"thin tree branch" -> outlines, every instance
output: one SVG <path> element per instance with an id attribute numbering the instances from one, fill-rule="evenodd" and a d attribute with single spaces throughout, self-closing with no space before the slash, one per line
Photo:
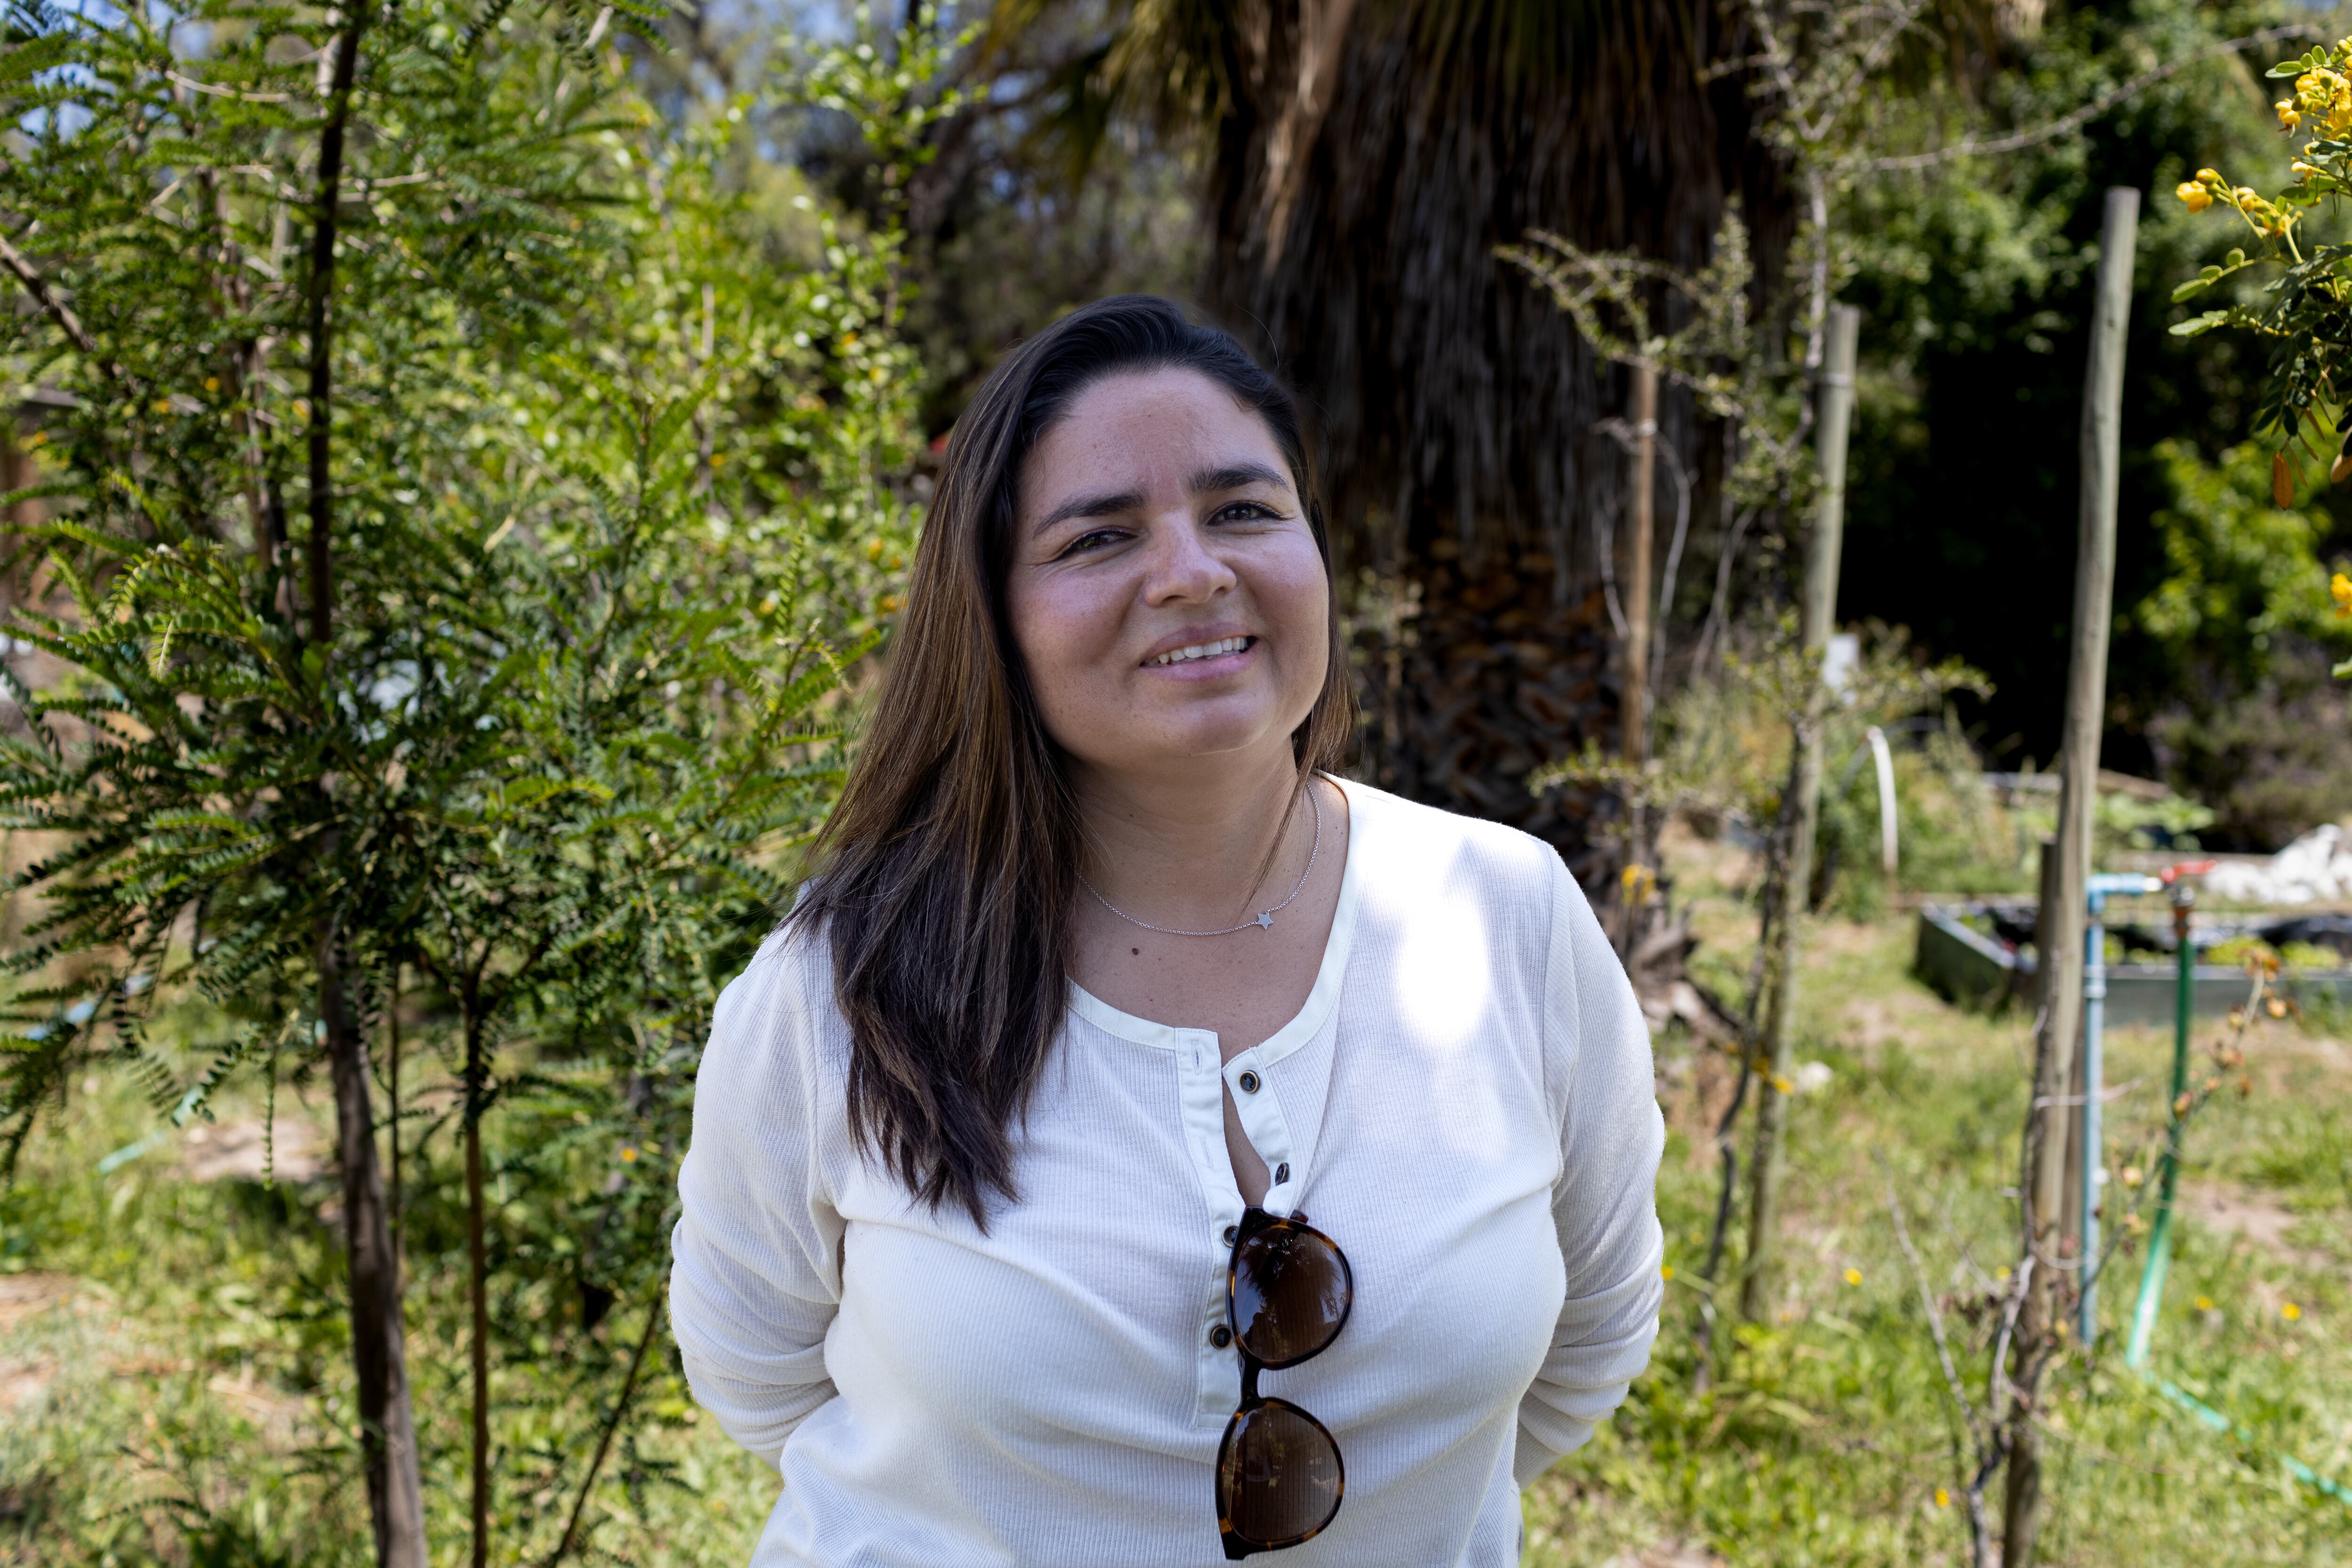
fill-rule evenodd
<path id="1" fill-rule="evenodd" d="M 1882 1152 L 1873 1151 L 1886 1181 L 1886 1203 L 1898 1243 L 1908 1265 L 1925 1312 L 1948 1387 L 1966 1423 L 1973 1441 L 1978 1436 L 1978 1415 L 1966 1393 L 1949 1346 L 1939 1307 L 1927 1280 L 1921 1259 L 1910 1237 L 1893 1174 Z"/>
<path id="2" fill-rule="evenodd" d="M 569 1516 L 563 1535 L 542 1568 L 556 1568 L 572 1549 L 584 1508 L 593 1489 L 611 1443 L 630 1403 L 643 1365 L 662 1318 L 667 1281 L 663 1282 L 650 1309 L 646 1329 L 635 1350 L 621 1394 L 602 1428 L 594 1455 Z"/>
<path id="3" fill-rule="evenodd" d="M 2289 39 L 2325 39 L 2326 30 L 2314 24 L 2292 24 L 2208 45 L 2161 67 L 2155 68 L 2115 88 L 2065 115 L 2033 129 L 1980 142 L 1972 139 L 1926 153 L 1857 160 L 1847 166 L 1872 172 L 1916 171 L 1971 155 L 2001 153 L 2021 151 L 2074 132 L 2134 96 L 2213 55 Z"/>
<path id="4" fill-rule="evenodd" d="M 0 260 L 17 279 L 31 297 L 58 324 L 78 351 L 95 361 L 111 379 L 125 380 L 125 374 L 118 363 L 102 353 L 75 312 L 58 295 L 36 267 L 4 237 L 0 237 Z"/>

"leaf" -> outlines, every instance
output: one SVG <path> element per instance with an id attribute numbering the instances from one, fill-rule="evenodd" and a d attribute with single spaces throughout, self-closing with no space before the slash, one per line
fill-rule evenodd
<path id="1" fill-rule="evenodd" d="M 2228 323 L 2232 313 L 2224 310 L 2208 310 L 2196 318 L 2173 325 L 2169 330 L 2170 335 L 2184 337 L 2198 336 Z"/>
<path id="2" fill-rule="evenodd" d="M 2294 493 L 2294 476 L 2286 451 L 2283 448 L 2273 454 L 2271 477 L 2272 497 L 2275 505 L 2281 509 L 2289 508 L 2293 503 Z"/>
<path id="3" fill-rule="evenodd" d="M 2206 291 L 2211 286 L 2212 279 L 2205 277 L 2200 277 L 2181 283 L 2173 291 L 2170 297 L 2173 303 L 2182 303 Z M 2209 272 L 2215 270 L 2208 268 Z"/>
<path id="4" fill-rule="evenodd" d="M 12 86 L 64 62 L 72 50 L 76 40 L 69 33 L 58 32 L 37 37 L 0 56 L 0 86 Z"/>

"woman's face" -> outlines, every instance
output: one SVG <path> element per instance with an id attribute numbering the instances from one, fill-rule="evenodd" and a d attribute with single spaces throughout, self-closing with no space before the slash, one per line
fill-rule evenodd
<path id="1" fill-rule="evenodd" d="M 1111 772 L 1147 770 L 1184 760 L 1288 752 L 1288 736 L 1308 714 L 1324 682 L 1328 658 L 1328 593 L 1325 570 L 1286 460 L 1264 420 L 1208 378 L 1186 369 L 1158 369 L 1109 375 L 1084 389 L 1024 460 L 1006 592 L 1012 628 L 1051 736 L 1080 763 Z"/>

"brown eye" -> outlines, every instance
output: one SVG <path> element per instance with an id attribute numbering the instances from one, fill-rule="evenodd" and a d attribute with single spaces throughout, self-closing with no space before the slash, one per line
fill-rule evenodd
<path id="1" fill-rule="evenodd" d="M 1121 531 L 1110 529 L 1097 529 L 1080 535 L 1057 553 L 1055 559 L 1058 560 L 1115 542 L 1122 536 Z"/>

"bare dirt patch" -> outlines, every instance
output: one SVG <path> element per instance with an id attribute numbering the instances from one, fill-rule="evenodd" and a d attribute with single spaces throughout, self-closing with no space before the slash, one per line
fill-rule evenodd
<path id="1" fill-rule="evenodd" d="M 2216 1233 L 2244 1241 L 2263 1254 L 2320 1270 L 2330 1267 L 2331 1258 L 2292 1245 L 2288 1239 L 2299 1217 L 2271 1194 L 2255 1188 L 2227 1183 L 2184 1181 L 2178 1197 L 2179 1213 L 2185 1218 Z"/>
<path id="2" fill-rule="evenodd" d="M 30 1272 L 0 1277 L 0 1337 L 7 1337 L 39 1315 L 73 1305 L 81 1283 L 71 1276 L 52 1273 Z M 51 1357 L 0 1353 L 0 1415 L 5 1415 L 40 1395 L 54 1379 L 58 1369 Z"/>
<path id="3" fill-rule="evenodd" d="M 1622 1553 L 1612 1560 L 1607 1568 L 1723 1568 L 1723 1560 L 1702 1547 L 1685 1542 L 1662 1542 L 1636 1553 Z"/>
<path id="4" fill-rule="evenodd" d="M 323 1138 L 307 1120 L 281 1116 L 272 1124 L 256 1118 L 191 1126 L 184 1135 L 179 1172 L 186 1180 L 201 1182 L 237 1179 L 258 1181 L 272 1176 L 278 1181 L 300 1185 L 322 1174 L 327 1169 Z"/>
<path id="5" fill-rule="evenodd" d="M 37 1271 L 0 1276 L 0 1335 L 11 1331 L 33 1315 L 70 1300 L 77 1293 L 79 1283 L 73 1276 Z"/>

